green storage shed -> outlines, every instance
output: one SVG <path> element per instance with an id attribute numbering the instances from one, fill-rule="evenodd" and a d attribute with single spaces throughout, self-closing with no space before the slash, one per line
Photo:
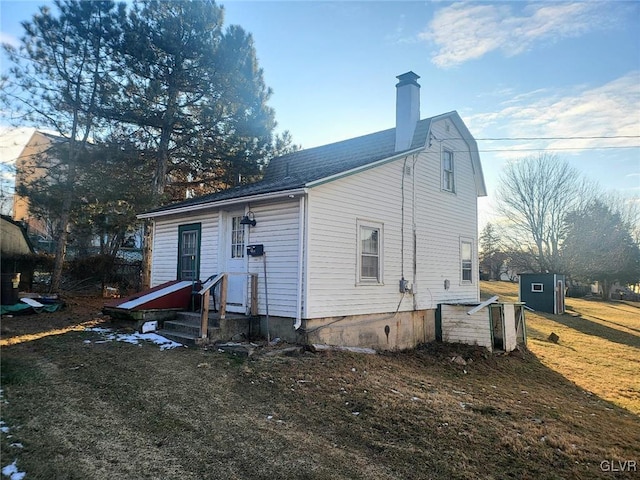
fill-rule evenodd
<path id="1" fill-rule="evenodd" d="M 552 273 L 527 273 L 519 275 L 520 288 L 519 289 L 519 301 L 524 302 L 526 306 L 536 311 L 558 314 L 564 313 L 565 309 L 565 290 L 566 284 L 564 275 Z"/>

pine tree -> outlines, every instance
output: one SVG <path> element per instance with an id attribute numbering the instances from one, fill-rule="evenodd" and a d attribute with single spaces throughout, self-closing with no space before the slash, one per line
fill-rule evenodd
<path id="1" fill-rule="evenodd" d="M 118 16 L 121 12 L 112 1 L 85 2 L 74 0 L 56 0 L 57 16 L 47 7 L 42 7 L 30 22 L 23 22 L 25 33 L 20 48 L 4 47 L 14 65 L 10 70 L 10 77 L 6 79 L 3 101 L 25 121 L 56 131 L 65 141 L 56 145 L 56 161 L 51 163 L 58 173 L 57 178 L 49 175 L 50 204 L 56 211 L 58 223 L 56 255 L 50 288 L 54 291 L 59 289 L 73 208 L 77 199 L 74 194 L 87 146 L 97 133 L 100 125 L 99 108 L 113 92 L 110 80 L 109 58 L 113 55 L 108 42 L 117 34 Z"/>
<path id="2" fill-rule="evenodd" d="M 606 204 L 596 199 L 584 209 L 573 212 L 567 216 L 566 224 L 567 234 L 562 251 L 563 260 L 567 270 L 573 278 L 589 282 L 599 281 L 603 287 L 603 297 L 607 297 L 611 285 L 616 282 L 623 284 L 637 283 L 640 279 L 640 248 L 634 241 L 631 234 L 631 226 L 626 224 L 622 219 L 619 213 L 613 212 Z"/>

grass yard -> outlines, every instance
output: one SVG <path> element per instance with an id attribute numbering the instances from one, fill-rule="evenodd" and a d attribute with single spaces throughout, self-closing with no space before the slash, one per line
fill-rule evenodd
<path id="1" fill-rule="evenodd" d="M 633 305 L 568 299 L 572 314 L 562 316 L 527 314 L 530 351 L 496 356 L 470 346 L 431 344 L 414 351 L 373 355 L 332 352 L 279 355 L 276 347 L 260 348 L 249 360 L 220 353 L 215 349 L 166 349 L 145 341 L 137 345 L 115 341 L 101 331 L 84 331 L 87 326 L 112 327 L 99 313 L 100 301 L 76 298 L 65 310 L 52 314 L 2 319 L 1 353 L 2 405 L 1 464 L 26 473 L 25 479 L 497 479 L 552 479 L 639 478 L 640 472 L 628 471 L 632 462 L 640 463 L 640 408 L 638 376 L 640 309 Z M 483 283 L 484 294 L 515 295 L 513 284 Z M 558 345 L 545 340 L 552 331 L 561 337 Z M 450 360 L 461 355 L 468 363 L 462 366 Z"/>
<path id="2" fill-rule="evenodd" d="M 605 302 L 595 299 L 566 298 L 566 314 L 560 315 L 532 312 L 527 312 L 528 347 L 542 363 L 577 384 L 582 388 L 635 413 L 640 415 L 640 304 L 632 302 Z M 501 300 L 518 301 L 518 285 L 507 282 L 482 282 L 483 297 L 498 294 Z M 547 340 L 552 331 L 561 338 L 556 344 Z"/>

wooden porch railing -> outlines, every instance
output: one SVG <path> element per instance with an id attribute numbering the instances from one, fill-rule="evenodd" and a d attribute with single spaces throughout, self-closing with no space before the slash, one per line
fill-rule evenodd
<path id="1" fill-rule="evenodd" d="M 251 279 L 251 284 L 250 311 L 252 316 L 257 316 L 258 312 L 257 306 L 258 296 L 258 276 L 254 273 L 225 272 L 217 275 L 211 278 L 204 283 L 201 289 L 198 293 L 201 297 L 201 303 L 202 307 L 201 318 L 200 335 L 201 339 L 206 339 L 208 335 L 209 309 L 211 291 L 220 282 L 220 306 L 218 312 L 222 321 L 226 318 L 227 297 L 228 285 L 228 275 L 249 275 Z"/>

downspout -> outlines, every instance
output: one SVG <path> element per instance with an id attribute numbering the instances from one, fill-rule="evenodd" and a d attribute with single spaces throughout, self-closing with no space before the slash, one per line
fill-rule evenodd
<path id="1" fill-rule="evenodd" d="M 303 300 L 303 271 L 305 236 L 305 196 L 304 194 L 300 196 L 299 205 L 299 227 L 298 236 L 299 240 L 298 247 L 298 288 L 297 295 L 296 318 L 294 325 L 294 329 L 297 330 L 301 327 Z"/>
<path id="2" fill-rule="evenodd" d="M 412 282 L 413 310 L 416 311 L 417 309 L 416 282 L 417 284 L 417 234 L 416 211 L 416 191 L 415 189 L 416 165 L 418 158 L 418 154 L 414 154 L 413 158 L 412 173 L 412 224 L 413 246 L 413 277 Z"/>

